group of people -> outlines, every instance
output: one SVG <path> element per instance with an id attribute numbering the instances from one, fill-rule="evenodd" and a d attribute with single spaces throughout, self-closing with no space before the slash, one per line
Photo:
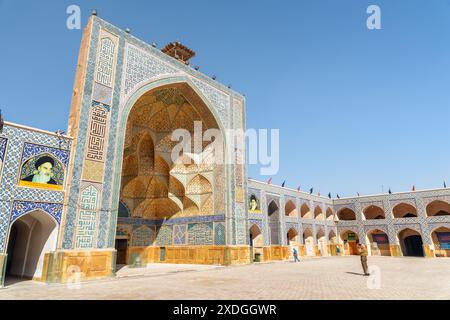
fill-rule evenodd
<path id="1" fill-rule="evenodd" d="M 360 257 L 362 268 L 363 268 L 364 276 L 369 276 L 367 260 L 368 252 L 366 246 L 361 244 L 358 244 L 357 249 L 358 247 L 358 253 Z M 300 262 L 297 249 L 293 247 L 293 254 L 294 262 Z M 338 245 L 336 248 L 336 252 L 339 257 L 340 254 L 340 249 Z"/>

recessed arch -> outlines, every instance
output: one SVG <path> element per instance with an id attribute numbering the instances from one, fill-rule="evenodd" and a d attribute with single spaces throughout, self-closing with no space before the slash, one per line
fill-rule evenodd
<path id="1" fill-rule="evenodd" d="M 357 245 L 359 242 L 359 237 L 358 233 L 350 229 L 346 229 L 348 230 L 342 231 L 340 233 L 340 239 L 344 246 L 345 253 L 349 255 L 358 255 Z"/>
<path id="2" fill-rule="evenodd" d="M 314 210 L 314 218 L 318 220 L 324 220 L 325 218 L 321 207 L 320 206 L 316 206 Z"/>
<path id="3" fill-rule="evenodd" d="M 319 228 L 317 232 L 316 237 L 318 248 L 321 256 L 327 256 L 328 254 L 327 244 L 328 244 L 327 238 L 325 232 L 322 228 Z"/>
<path id="4" fill-rule="evenodd" d="M 203 133 L 210 129 L 218 130 L 222 135 L 223 127 L 215 110 L 192 83 L 182 77 L 169 79 L 163 83 L 158 81 L 144 85 L 131 96 L 124 108 L 120 119 L 127 132 L 118 136 L 118 145 L 123 160 L 120 199 L 128 205 L 131 216 L 154 220 L 169 219 L 173 217 L 184 217 L 210 214 L 216 210 L 221 210 L 215 206 L 216 198 L 221 207 L 225 206 L 225 201 L 218 201 L 222 195 L 225 200 L 225 187 L 219 181 L 224 169 L 214 163 L 206 165 L 198 153 L 177 153 L 173 158 L 173 149 L 176 144 L 170 138 L 173 131 L 182 128 L 192 133 L 194 129 L 194 121 L 201 121 Z M 225 147 L 225 136 L 221 135 L 222 141 Z M 180 163 L 174 160 L 187 160 Z"/>
<path id="5" fill-rule="evenodd" d="M 312 230 L 309 228 L 307 228 L 303 230 L 303 240 L 305 247 L 306 255 L 309 256 L 315 256 L 315 251 L 314 236 Z"/>
<path id="6" fill-rule="evenodd" d="M 297 212 L 296 207 L 293 201 L 291 200 L 290 200 L 286 202 L 285 209 L 285 215 L 291 217 L 295 217 L 297 216 Z"/>
<path id="7" fill-rule="evenodd" d="M 252 224 L 252 225 L 249 230 L 250 240 L 250 246 L 261 247 L 265 246 L 264 245 L 262 232 L 260 228 L 257 224 Z"/>
<path id="8" fill-rule="evenodd" d="M 320 227 L 317 231 L 316 237 L 317 241 L 319 238 L 325 238 L 325 233 L 323 229 L 321 228 Z"/>
<path id="9" fill-rule="evenodd" d="M 8 237 L 7 252 L 6 275 L 28 279 L 39 279 L 42 277 L 45 254 L 56 249 L 56 244 L 59 225 L 55 218 L 46 212 L 38 209 L 27 213 L 14 220 L 11 225 Z"/>
<path id="10" fill-rule="evenodd" d="M 268 208 L 268 215 L 269 217 L 275 214 L 276 215 L 278 215 L 279 208 L 277 203 L 273 200 L 269 203 Z"/>
<path id="11" fill-rule="evenodd" d="M 199 195 L 208 194 L 212 193 L 212 186 L 210 181 L 202 175 L 199 174 L 194 177 L 188 184 L 186 188 L 186 194 L 191 195 Z"/>
<path id="12" fill-rule="evenodd" d="M 339 220 L 349 221 L 352 220 L 356 220 L 356 216 L 355 212 L 351 209 L 347 207 L 341 209 L 337 212 L 337 216 Z"/>
<path id="13" fill-rule="evenodd" d="M 305 219 L 312 219 L 313 217 L 310 208 L 307 204 L 308 203 L 303 203 L 300 209 L 301 217 Z"/>
<path id="14" fill-rule="evenodd" d="M 333 211 L 329 206 L 326 211 L 326 220 L 334 220 L 334 216 Z"/>
<path id="15" fill-rule="evenodd" d="M 274 200 L 273 200 L 269 202 L 268 209 L 268 216 L 270 240 L 271 245 L 278 245 L 280 244 L 280 240 L 282 236 L 279 235 L 279 207 L 276 201 Z"/>
<path id="16" fill-rule="evenodd" d="M 434 200 L 426 206 L 426 210 L 427 216 L 446 216 L 450 215 L 450 205 L 448 202 L 440 200 Z"/>
<path id="17" fill-rule="evenodd" d="M 383 231 L 379 229 L 372 229 L 367 232 L 367 241 L 370 245 L 370 249 L 371 255 L 390 256 L 391 256 L 390 248 L 389 243 L 389 238 L 387 234 Z"/>
<path id="18" fill-rule="evenodd" d="M 450 228 L 445 226 L 440 226 L 435 228 L 434 228 L 431 233 L 431 238 L 433 243 L 434 249 L 434 253 L 436 257 L 450 257 Z"/>
<path id="19" fill-rule="evenodd" d="M 252 250 L 252 255 L 254 260 L 256 260 L 256 254 L 258 254 L 262 256 L 263 254 L 264 241 L 262 232 L 260 228 L 257 224 L 252 224 L 249 230 L 250 244 L 250 246 Z"/>
<path id="20" fill-rule="evenodd" d="M 379 219 L 385 219 L 385 216 L 384 211 L 381 207 L 374 205 L 370 205 L 364 209 L 363 213 L 366 220 Z"/>
<path id="21" fill-rule="evenodd" d="M 129 92 L 124 103 L 120 108 L 118 127 L 127 129 L 118 133 L 115 149 L 118 150 L 114 166 L 115 172 L 121 172 L 124 159 L 134 153 L 136 158 L 127 166 L 133 174 L 129 177 L 114 176 L 112 195 L 112 207 L 118 207 L 119 198 L 129 204 L 133 216 L 135 210 L 146 199 L 124 199 L 122 192 L 126 184 L 137 175 L 132 170 L 135 161 L 139 162 L 138 146 L 130 147 L 130 143 L 138 143 L 131 139 L 142 130 L 144 135 L 149 132 L 153 142 L 155 159 L 170 160 L 171 150 L 173 143 L 167 138 L 169 133 L 175 128 L 183 128 L 190 131 L 194 128 L 194 121 L 202 121 L 202 130 L 215 129 L 221 134 L 221 144 L 215 144 L 225 150 L 227 143 L 225 134 L 225 127 L 228 123 L 223 123 L 224 118 L 219 113 L 215 105 L 201 91 L 188 76 L 169 76 L 143 82 Z M 228 186 L 219 182 L 230 175 L 223 166 L 217 165 L 210 166 L 199 163 L 196 173 L 207 171 L 206 179 L 211 179 L 212 194 L 190 196 L 192 200 L 180 195 L 173 196 L 168 193 L 165 200 L 161 199 L 154 199 L 159 203 L 163 203 L 170 209 L 175 201 L 176 206 L 184 205 L 184 209 L 176 213 L 177 216 L 184 216 L 199 215 L 211 210 L 220 212 L 225 210 Z M 186 188 L 192 172 L 177 172 L 175 176 L 181 183 Z M 170 186 L 170 178 L 173 173 L 163 169 L 162 172 L 157 172 L 166 183 L 166 187 Z M 220 163 L 228 163 L 228 154 L 224 152 L 225 161 Z M 163 219 L 171 216 L 163 216 L 159 211 L 157 216 Z M 141 146 L 141 153 L 149 149 Z M 185 206 L 186 201 L 191 203 L 190 207 Z M 199 207 L 201 211 L 188 209 Z M 151 170 L 150 175 L 155 176 L 155 172 Z M 172 211 L 163 206 L 164 211 Z M 111 244 L 113 239 L 108 239 Z M 125 140 L 127 143 L 125 151 Z"/>
<path id="22" fill-rule="evenodd" d="M 294 228 L 290 228 L 287 233 L 287 235 L 288 245 L 292 246 L 294 245 L 296 246 L 300 244 L 297 230 Z"/>
<path id="23" fill-rule="evenodd" d="M 422 257 L 424 256 L 422 235 L 418 231 L 408 228 L 406 228 L 398 232 L 398 237 L 403 255 L 404 256 L 409 256 Z"/>
<path id="24" fill-rule="evenodd" d="M 415 207 L 410 204 L 406 203 L 400 203 L 396 205 L 395 205 L 392 210 L 394 218 L 410 218 L 417 217 L 417 210 Z"/>
<path id="25" fill-rule="evenodd" d="M 337 237 L 335 232 L 333 231 L 335 230 L 330 230 L 329 233 L 328 238 L 329 242 L 333 244 L 337 244 Z"/>

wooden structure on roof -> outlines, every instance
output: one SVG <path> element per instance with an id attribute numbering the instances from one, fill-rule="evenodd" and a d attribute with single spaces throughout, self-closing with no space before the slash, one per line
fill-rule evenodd
<path id="1" fill-rule="evenodd" d="M 189 64 L 188 60 L 195 56 L 196 54 L 195 52 L 177 41 L 178 42 L 173 42 L 166 45 L 161 51 L 166 54 L 186 64 Z"/>

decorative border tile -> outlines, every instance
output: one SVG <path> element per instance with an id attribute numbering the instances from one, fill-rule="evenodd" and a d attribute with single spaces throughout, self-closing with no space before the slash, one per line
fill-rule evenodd
<path id="1" fill-rule="evenodd" d="M 52 216 L 56 220 L 59 225 L 61 220 L 62 209 L 63 205 L 58 203 L 44 203 L 40 202 L 20 201 L 14 201 L 13 204 L 10 222 L 11 225 L 15 220 L 28 213 L 38 210 L 45 212 Z"/>

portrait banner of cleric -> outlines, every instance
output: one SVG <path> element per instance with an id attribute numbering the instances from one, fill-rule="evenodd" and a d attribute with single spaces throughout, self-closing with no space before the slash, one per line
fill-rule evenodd
<path id="1" fill-rule="evenodd" d="M 50 156 L 46 155 L 39 158 L 34 164 L 35 171 L 34 169 L 32 173 L 21 180 L 22 182 L 29 183 L 33 183 L 50 185 L 54 185 L 54 186 L 58 185 L 57 180 L 53 179 L 54 173 L 55 160 Z"/>
<path id="2" fill-rule="evenodd" d="M 249 211 L 255 213 L 259 213 L 261 212 L 258 199 L 257 200 L 256 196 L 252 194 L 250 197 L 249 202 Z"/>

